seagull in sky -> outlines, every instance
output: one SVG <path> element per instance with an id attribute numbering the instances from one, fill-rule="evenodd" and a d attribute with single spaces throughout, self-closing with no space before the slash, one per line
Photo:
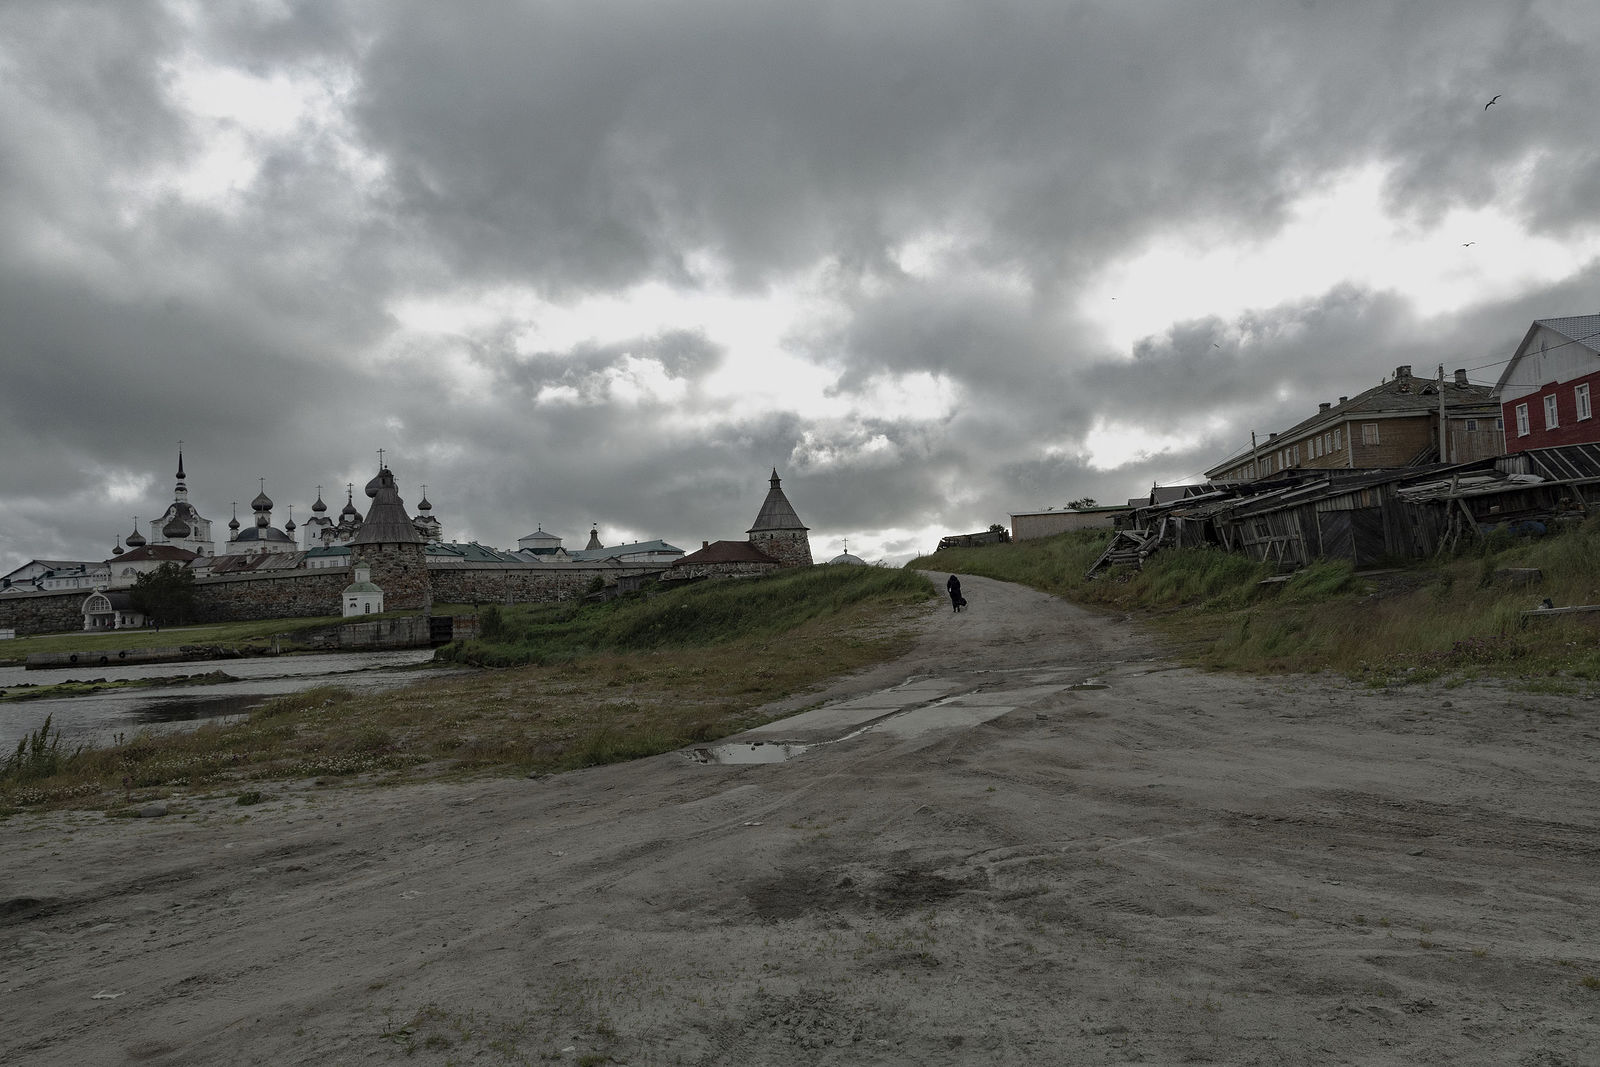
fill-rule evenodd
<path id="1" fill-rule="evenodd" d="M 1496 94 L 1489 102 L 1484 105 L 1484 110 L 1487 111 L 1490 106 L 1500 99 L 1502 94 Z"/>
<path id="2" fill-rule="evenodd" d="M 1475 241 L 1470 241 L 1463 243 L 1462 247 L 1469 247 L 1475 244 Z"/>

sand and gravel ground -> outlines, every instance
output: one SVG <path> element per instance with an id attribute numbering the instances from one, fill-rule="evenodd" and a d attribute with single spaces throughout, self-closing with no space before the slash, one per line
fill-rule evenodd
<path id="1" fill-rule="evenodd" d="M 746 739 L 785 762 L 722 764 L 682 753 L 553 777 L 379 789 L 277 788 L 256 808 L 205 801 L 187 816 L 132 820 L 88 814 L 16 817 L 0 824 L 0 1062 L 20 1064 L 556 1063 L 721 1064 L 1394 1063 L 1570 1065 L 1600 1062 L 1600 714 L 1593 703 L 1488 684 L 1375 691 L 1324 677 L 1251 680 L 1178 669 L 1131 627 L 1019 587 L 968 577 L 969 612 L 930 608 L 913 654 L 779 709 L 800 712 Z"/>

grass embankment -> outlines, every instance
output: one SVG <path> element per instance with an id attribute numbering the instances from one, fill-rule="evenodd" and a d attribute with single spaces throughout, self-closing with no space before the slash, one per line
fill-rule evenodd
<path id="1" fill-rule="evenodd" d="M 1254 673 L 1332 670 L 1380 684 L 1478 676 L 1516 677 L 1536 687 L 1584 688 L 1600 676 L 1600 613 L 1537 619 L 1525 625 L 1521 613 L 1548 597 L 1557 606 L 1600 604 L 1600 521 L 1598 517 L 1535 540 L 1496 534 L 1451 558 L 1407 563 L 1375 573 L 1357 574 L 1348 563 L 1317 563 L 1280 582 L 1262 584 L 1275 571 L 1236 554 L 1209 549 L 1161 550 L 1139 570 L 1117 569 L 1087 580 L 1083 574 L 1103 550 L 1108 534 L 1087 531 L 1004 545 L 947 550 L 911 562 L 907 566 L 980 575 L 1022 583 L 1092 606 L 1138 614 L 1171 639 L 1182 658 L 1193 665 Z M 1543 573 L 1533 584 L 1516 584 L 1496 572 L 1532 568 Z"/>
<path id="2" fill-rule="evenodd" d="M 17 702 L 49 698 L 85 696 L 108 690 L 163 687 L 199 686 L 239 681 L 221 669 L 200 673 L 151 677 L 109 681 L 103 679 L 86 681 L 71 680 L 55 683 L 15 685 L 8 689 L 0 689 L 0 703 Z"/>
<path id="3" fill-rule="evenodd" d="M 308 778 L 327 783 L 359 773 L 399 782 L 459 774 L 552 772 L 642 756 L 724 736 L 760 723 L 754 709 L 837 675 L 893 657 L 909 646 L 906 609 L 935 595 L 925 579 L 905 571 L 862 567 L 818 567 L 760 579 L 714 583 L 600 604 L 500 608 L 496 639 L 451 647 L 449 654 L 461 662 L 530 664 L 438 680 L 380 694 L 358 695 L 333 687 L 280 697 L 235 725 L 206 725 L 182 734 L 142 735 L 120 746 L 70 753 L 48 735 L 31 737 L 0 769 L 0 812 L 27 806 L 71 803 L 127 811 L 153 798 L 238 793 L 241 803 L 260 798 L 261 784 Z"/>
<path id="4" fill-rule="evenodd" d="M 291 645 L 300 635 L 346 621 L 338 616 L 315 618 L 273 619 L 156 629 L 152 628 L 103 632 L 74 632 L 21 637 L 0 643 L 0 663 L 22 663 L 29 654 L 195 646 L 269 646 L 274 637 L 286 638 Z"/>

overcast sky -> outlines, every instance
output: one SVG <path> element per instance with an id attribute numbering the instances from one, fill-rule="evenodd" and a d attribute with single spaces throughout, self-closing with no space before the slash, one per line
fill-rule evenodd
<path id="1" fill-rule="evenodd" d="M 0 574 L 34 557 L 94 559 L 169 503 L 181 439 L 192 500 L 217 531 L 266 484 L 278 523 L 307 518 L 319 484 L 334 512 L 374 474 L 382 447 L 413 510 L 423 483 L 449 538 L 507 547 L 539 526 L 581 548 L 594 522 L 606 544 L 662 537 L 684 548 L 746 535 L 776 467 L 821 561 L 842 550 L 896 563 L 955 533 L 1084 496 L 1109 503 L 1195 476 L 1229 455 L 1406 365 L 1492 382 L 1533 318 L 1600 312 L 1600 7 L 1591 0 L 1364 3 L 1357 0 L 979 0 L 168 3 L 5 0 L 0 23 Z"/>

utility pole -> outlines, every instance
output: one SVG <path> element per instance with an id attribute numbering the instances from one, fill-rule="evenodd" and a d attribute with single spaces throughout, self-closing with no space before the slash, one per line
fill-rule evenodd
<path id="1" fill-rule="evenodd" d="M 1445 463 L 1450 462 L 1447 452 L 1447 440 L 1446 407 L 1444 365 L 1440 364 L 1438 368 L 1439 420 L 1439 452 L 1440 462 Z"/>

